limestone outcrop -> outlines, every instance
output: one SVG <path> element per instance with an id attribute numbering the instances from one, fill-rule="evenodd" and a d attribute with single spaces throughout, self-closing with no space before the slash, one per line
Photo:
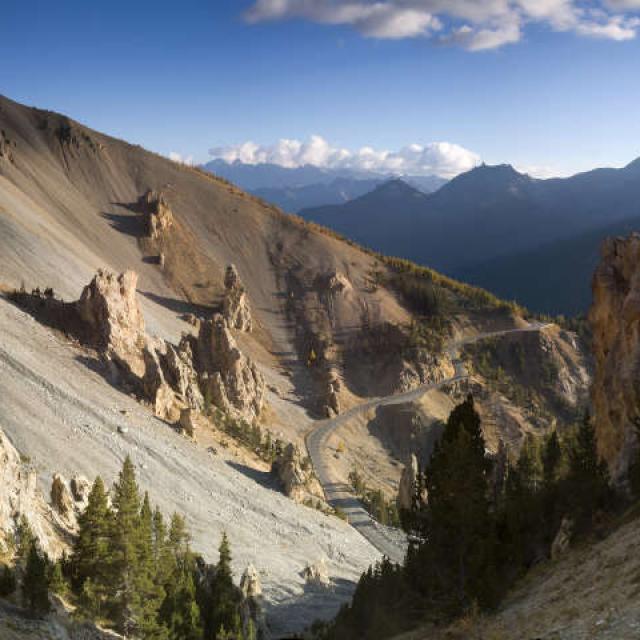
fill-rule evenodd
<path id="1" fill-rule="evenodd" d="M 411 454 L 409 459 L 402 472 L 399 484 L 398 497 L 397 501 L 399 509 L 408 511 L 412 508 L 414 501 L 419 473 L 419 467 L 417 458 L 415 454 Z"/>
<path id="2" fill-rule="evenodd" d="M 257 569 L 251 564 L 249 564 L 243 573 L 240 582 L 240 588 L 245 598 L 254 598 L 262 596 L 262 588 L 260 579 Z"/>
<path id="3" fill-rule="evenodd" d="M 252 317 L 247 294 L 241 281 L 235 266 L 232 264 L 227 267 L 224 280 L 225 291 L 223 302 L 222 314 L 229 327 L 241 331 L 250 332 L 252 329 Z"/>
<path id="4" fill-rule="evenodd" d="M 307 565 L 303 571 L 303 577 L 308 585 L 323 589 L 327 588 L 332 584 L 328 573 L 328 570 L 323 557 L 318 561 Z"/>
<path id="5" fill-rule="evenodd" d="M 274 473 L 282 485 L 284 493 L 297 502 L 302 502 L 307 492 L 310 479 L 310 472 L 303 467 L 302 457 L 297 447 L 290 442 L 278 456 L 277 456 L 272 465 L 272 473 Z"/>
<path id="6" fill-rule="evenodd" d="M 198 357 L 203 389 L 215 406 L 237 418 L 252 422 L 258 417 L 264 404 L 265 388 L 264 379 L 253 361 L 241 352 L 222 315 L 216 314 L 212 319 L 201 323 L 198 341 Z"/>
<path id="7" fill-rule="evenodd" d="M 173 226 L 174 222 L 173 214 L 163 194 L 150 190 L 141 198 L 141 203 L 144 214 L 146 218 L 147 234 L 151 239 L 156 240 Z"/>
<path id="8" fill-rule="evenodd" d="M 61 475 L 56 473 L 53 477 L 50 495 L 53 508 L 57 511 L 59 515 L 68 521 L 74 520 L 74 508 L 72 496 L 66 481 Z"/>
<path id="9" fill-rule="evenodd" d="M 188 437 L 195 438 L 196 426 L 194 418 L 193 410 L 190 408 L 186 408 L 181 410 L 180 414 L 179 425 L 181 432 Z"/>
<path id="10" fill-rule="evenodd" d="M 19 454 L 0 428 L 0 551 L 7 552 L 7 541 L 15 534 L 17 525 L 22 517 L 26 517 L 34 533 L 39 540 L 43 549 L 52 557 L 59 556 L 63 548 L 56 531 L 66 529 L 66 523 L 47 503 L 37 487 L 37 473 L 22 461 Z"/>
<path id="11" fill-rule="evenodd" d="M 167 373 L 167 379 L 171 387 L 175 390 L 181 401 L 189 407 L 197 411 L 202 411 L 204 407 L 204 399 L 199 386 L 198 376 L 193 359 L 192 340 L 184 336 L 177 348 L 167 343 L 165 362 Z"/>
<path id="12" fill-rule="evenodd" d="M 70 483 L 70 487 L 72 495 L 76 503 L 80 504 L 80 508 L 82 511 L 88 503 L 89 494 L 91 490 L 91 484 L 86 477 L 78 474 L 72 476 Z"/>
<path id="13" fill-rule="evenodd" d="M 145 363 L 142 351 L 145 341 L 145 322 L 136 295 L 138 275 L 132 271 L 127 271 L 119 275 L 100 269 L 89 285 L 85 287 L 76 305 L 79 316 L 84 325 L 84 331 L 87 335 L 87 341 L 103 352 L 107 358 L 114 360 L 119 367 L 128 371 L 139 378 L 145 374 Z"/>
<path id="14" fill-rule="evenodd" d="M 608 464 L 614 481 L 618 481 L 624 478 L 637 446 L 633 421 L 640 416 L 640 324 L 640 235 L 634 234 L 626 238 L 614 238 L 606 240 L 603 245 L 601 261 L 593 277 L 593 303 L 589 315 L 593 336 L 593 349 L 595 360 L 595 374 L 592 389 L 592 396 L 599 451 Z"/>

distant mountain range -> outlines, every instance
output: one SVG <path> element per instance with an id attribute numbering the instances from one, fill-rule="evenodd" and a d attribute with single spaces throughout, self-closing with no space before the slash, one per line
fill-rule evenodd
<path id="1" fill-rule="evenodd" d="M 598 169 L 562 179 L 539 180 L 518 172 L 509 165 L 481 166 L 458 176 L 432 194 L 424 194 L 401 180 L 387 181 L 369 193 L 344 204 L 305 209 L 299 215 L 329 227 L 362 244 L 387 254 L 402 256 L 483 286 L 537 310 L 555 313 L 573 313 L 586 310 L 589 298 L 589 284 L 600 241 L 607 235 L 640 229 L 640 163 L 639 159 L 620 169 Z"/>
<path id="2" fill-rule="evenodd" d="M 232 182 L 242 188 L 288 212 L 295 213 L 306 208 L 344 203 L 368 193 L 392 177 L 373 172 L 348 169 L 326 169 L 310 165 L 294 168 L 289 168 L 267 163 L 252 165 L 239 162 L 228 163 L 218 159 L 205 164 L 203 168 Z M 446 183 L 445 179 L 434 176 L 404 176 L 403 180 L 427 194 L 434 191 Z"/>

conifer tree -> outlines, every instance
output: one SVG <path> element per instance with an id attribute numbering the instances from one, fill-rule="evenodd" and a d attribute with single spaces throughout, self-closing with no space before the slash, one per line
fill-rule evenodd
<path id="1" fill-rule="evenodd" d="M 569 486 L 569 499 L 576 526 L 576 531 L 583 530 L 592 524 L 594 515 L 597 510 L 605 507 L 607 499 L 610 495 L 608 484 L 609 479 L 608 470 L 605 462 L 599 459 L 595 429 L 589 415 L 586 414 L 577 433 L 575 441 L 569 451 L 569 469 L 567 481 Z"/>
<path id="2" fill-rule="evenodd" d="M 219 637 L 223 637 L 222 633 L 241 633 L 238 615 L 238 609 L 242 595 L 233 583 L 231 567 L 231 554 L 229 541 L 227 536 L 224 532 L 219 548 L 219 561 L 216 567 L 214 576 L 210 582 L 208 592 L 205 596 L 207 600 L 201 608 L 204 614 L 205 640 L 215 640 Z"/>
<path id="3" fill-rule="evenodd" d="M 436 446 L 426 473 L 428 497 L 427 512 L 422 533 L 424 543 L 417 556 L 423 570 L 422 587 L 430 596 L 442 601 L 442 606 L 455 612 L 477 600 L 484 604 L 490 604 L 494 597 L 495 578 L 492 574 L 494 547 L 493 528 L 489 510 L 488 489 L 488 478 L 490 463 L 485 456 L 485 447 L 479 417 L 470 396 L 452 411 L 441 439 Z"/>
<path id="4" fill-rule="evenodd" d="M 154 555 L 153 515 L 148 494 L 145 492 L 140 514 L 140 524 L 138 542 L 139 546 L 136 564 L 135 579 L 135 586 L 138 621 L 138 634 L 146 640 L 162 640 L 167 637 L 167 630 L 158 622 L 159 610 L 165 596 L 165 588 L 157 580 L 157 568 Z"/>
<path id="5" fill-rule="evenodd" d="M 557 431 L 553 431 L 546 441 L 542 454 L 543 480 L 543 485 L 546 489 L 551 486 L 556 482 L 560 465 L 562 458 L 562 452 L 558 436 Z"/>
<path id="6" fill-rule="evenodd" d="M 113 515 L 109 507 L 106 491 L 102 480 L 99 475 L 95 480 L 88 498 L 87 506 L 79 518 L 79 530 L 74 546 L 72 559 L 70 560 L 73 590 L 80 596 L 80 608 L 86 613 L 94 617 L 106 614 L 105 606 L 113 578 L 113 558 L 111 544 L 113 533 Z M 86 580 L 92 581 L 85 590 Z"/>
<path id="7" fill-rule="evenodd" d="M 48 562 L 46 555 L 41 552 L 37 543 L 34 539 L 31 543 L 27 557 L 22 586 L 23 605 L 36 615 L 45 615 L 50 609 L 50 604 L 48 594 L 49 583 L 47 574 Z"/>
<path id="8" fill-rule="evenodd" d="M 114 507 L 116 512 L 114 522 L 114 531 L 112 548 L 114 565 L 113 596 L 115 621 L 119 631 L 126 635 L 134 635 L 138 630 L 141 620 L 142 607 L 140 595 L 137 591 L 137 581 L 139 568 L 140 532 L 140 497 L 133 464 L 129 456 L 127 456 L 114 489 Z"/>

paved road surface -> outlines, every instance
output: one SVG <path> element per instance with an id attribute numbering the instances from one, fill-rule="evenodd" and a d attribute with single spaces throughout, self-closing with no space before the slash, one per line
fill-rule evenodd
<path id="1" fill-rule="evenodd" d="M 451 343 L 446 350 L 454 364 L 454 375 L 438 382 L 425 384 L 406 392 L 371 399 L 344 412 L 333 418 L 317 421 L 306 436 L 306 446 L 316 474 L 323 489 L 328 503 L 335 508 L 340 508 L 347 516 L 350 524 L 384 555 L 394 562 L 403 562 L 407 546 L 406 535 L 401 530 L 381 525 L 371 517 L 354 495 L 350 486 L 337 479 L 332 467 L 333 452 L 329 449 L 328 443 L 331 436 L 337 429 L 356 416 L 379 406 L 401 404 L 415 401 L 429 391 L 466 378 L 468 374 L 459 356 L 462 347 L 480 340 L 512 333 L 539 331 L 551 325 L 540 323 L 531 323 L 528 327 L 485 333 Z"/>

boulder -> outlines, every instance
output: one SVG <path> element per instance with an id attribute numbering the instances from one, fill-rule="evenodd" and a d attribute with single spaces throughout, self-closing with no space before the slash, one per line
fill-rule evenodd
<path id="1" fill-rule="evenodd" d="M 331 585 L 331 581 L 328 572 L 324 558 L 322 558 L 318 561 L 307 565 L 303 571 L 302 575 L 308 585 L 320 588 L 327 588 Z"/>
<path id="2" fill-rule="evenodd" d="M 145 341 L 145 325 L 142 313 L 136 296 L 137 274 L 132 271 L 127 271 L 119 275 L 100 269 L 89 285 L 85 287 L 76 306 L 80 318 L 84 324 L 84 330 L 88 342 L 100 350 L 106 357 L 115 361 L 118 366 L 138 377 L 143 377 L 145 370 L 145 364 L 141 349 Z"/>
<path id="3" fill-rule="evenodd" d="M 244 355 L 238 347 L 223 317 L 217 313 L 212 319 L 201 323 L 198 340 L 199 364 L 202 376 L 202 385 L 214 405 L 237 418 L 252 422 L 258 417 L 264 404 L 265 386 L 264 379 L 251 359 Z"/>
<path id="4" fill-rule="evenodd" d="M 277 477 L 282 485 L 285 494 L 297 502 L 301 502 L 304 500 L 310 478 L 310 472 L 303 469 L 302 464 L 302 457 L 297 447 L 290 442 L 278 456 L 277 456 L 272 465 L 272 471 Z"/>
<path id="5" fill-rule="evenodd" d="M 223 302 L 222 314 L 229 327 L 241 331 L 250 332 L 252 329 L 252 317 L 247 294 L 240 280 L 237 270 L 233 264 L 227 267 L 224 280 L 225 291 Z"/>

